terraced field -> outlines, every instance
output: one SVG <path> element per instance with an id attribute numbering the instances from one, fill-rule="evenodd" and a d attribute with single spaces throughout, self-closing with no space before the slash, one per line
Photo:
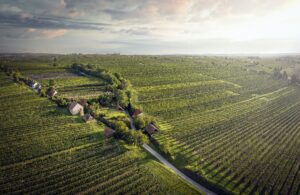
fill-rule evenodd
<path id="1" fill-rule="evenodd" d="M 103 139 L 103 126 L 95 122 L 87 124 L 78 116 L 71 116 L 66 110 L 60 109 L 53 103 L 46 98 L 40 97 L 24 85 L 15 84 L 9 77 L 0 72 L 0 99 L 1 111 L 0 118 L 1 122 L 0 127 L 0 194 L 72 194 L 77 193 L 88 194 L 92 193 L 107 194 L 172 194 L 176 193 L 183 194 L 187 192 L 191 194 L 199 193 L 186 184 L 173 173 L 165 168 L 160 166 L 143 151 L 135 147 L 129 148 L 122 145 L 112 138 L 108 139 Z M 168 180 L 166 180 L 164 175 L 168 175 Z"/>

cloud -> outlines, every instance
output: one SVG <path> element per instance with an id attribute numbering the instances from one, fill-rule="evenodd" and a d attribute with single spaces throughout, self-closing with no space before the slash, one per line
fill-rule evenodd
<path id="1" fill-rule="evenodd" d="M 300 23 L 300 15 L 297 9 L 300 5 L 298 0 L 267 0 L 263 1 L 253 0 L 145 0 L 28 0 L 0 0 L 0 45 L 6 45 L 13 44 L 9 48 L 20 48 L 21 43 L 24 47 L 39 49 L 43 47 L 47 50 L 50 43 L 53 50 L 60 48 L 67 51 L 83 51 L 108 51 L 112 48 L 114 52 L 139 52 L 151 53 L 151 51 L 177 53 L 212 52 L 251 51 L 264 49 L 271 50 L 271 44 L 273 40 L 281 39 L 282 44 L 287 37 L 292 41 L 286 41 L 282 49 L 299 50 L 292 42 L 299 43 Z M 261 40 L 262 44 L 258 44 L 256 40 Z M 274 44 L 276 47 L 280 47 L 280 44 Z M 272 40 L 266 41 L 267 37 Z"/>
<path id="2" fill-rule="evenodd" d="M 49 39 L 59 37 L 65 35 L 67 31 L 66 29 L 60 29 L 56 30 L 42 30 L 40 34 L 44 37 L 49 38 Z"/>
<path id="3" fill-rule="evenodd" d="M 80 20 L 73 20 L 69 18 L 61 16 L 45 16 L 37 15 L 23 11 L 23 10 L 15 6 L 3 5 L 0 10 L 0 20 L 1 26 L 12 27 L 20 28 L 21 27 L 29 28 L 46 29 L 76 29 L 99 30 L 103 30 L 104 26 L 109 25 L 99 22 L 88 22 Z"/>

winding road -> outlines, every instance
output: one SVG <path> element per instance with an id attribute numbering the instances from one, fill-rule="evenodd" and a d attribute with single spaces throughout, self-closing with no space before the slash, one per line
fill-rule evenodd
<path id="1" fill-rule="evenodd" d="M 170 168 L 172 170 L 179 176 L 184 180 L 197 189 L 201 192 L 203 192 L 206 194 L 211 195 L 215 195 L 215 193 L 214 193 L 205 187 L 199 184 L 187 176 L 179 170 L 169 162 L 162 156 L 154 150 L 148 145 L 146 144 L 144 144 L 141 146 L 156 158 L 162 163 L 166 166 Z M 128 117 L 130 121 L 131 128 L 135 130 L 136 130 L 136 128 L 134 124 L 133 119 L 128 112 L 129 111 L 125 111 L 125 112 Z"/>
<path id="2" fill-rule="evenodd" d="M 208 189 L 194 181 L 184 174 L 174 166 L 170 163 L 163 157 L 149 146 L 147 144 L 143 144 L 142 147 L 155 157 L 162 163 L 168 167 L 172 170 L 179 176 L 184 180 L 193 186 L 200 191 L 205 193 L 206 194 L 212 195 L 216 194 L 214 193 Z"/>

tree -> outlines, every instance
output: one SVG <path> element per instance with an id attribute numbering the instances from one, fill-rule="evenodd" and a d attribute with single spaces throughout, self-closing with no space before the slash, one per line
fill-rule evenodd
<path id="1" fill-rule="evenodd" d="M 54 87 L 55 85 L 55 81 L 51 79 L 49 81 L 49 87 Z"/>
<path id="2" fill-rule="evenodd" d="M 116 99 L 118 104 L 123 107 L 127 107 L 129 103 L 128 97 L 124 91 L 122 90 L 117 90 L 116 93 Z"/>
<path id="3" fill-rule="evenodd" d="M 57 105 L 60 107 L 67 107 L 68 103 L 66 99 L 59 97 L 57 97 L 56 100 Z"/>
<path id="4" fill-rule="evenodd" d="M 108 92 L 106 93 L 105 93 L 99 96 L 99 101 L 101 105 L 106 106 L 110 106 L 112 104 L 113 98 L 113 94 Z"/>
<path id="5" fill-rule="evenodd" d="M 275 67 L 273 70 L 273 78 L 276 79 L 281 79 L 282 76 L 279 68 Z"/>
<path id="6" fill-rule="evenodd" d="M 145 122 L 144 117 L 140 116 L 134 119 L 134 123 L 137 129 L 141 129 L 145 127 L 146 125 L 146 120 Z"/>
<path id="7" fill-rule="evenodd" d="M 46 92 L 43 90 L 41 90 L 40 95 L 42 97 L 46 97 Z"/>
<path id="8" fill-rule="evenodd" d="M 57 59 L 58 58 L 54 57 L 53 62 L 53 66 L 57 66 Z"/>
<path id="9" fill-rule="evenodd" d="M 93 69 L 93 65 L 91 64 L 87 64 L 87 68 L 89 69 Z"/>
<path id="10" fill-rule="evenodd" d="M 145 143 L 148 143 L 149 141 L 148 137 L 140 131 L 135 131 L 135 136 L 136 138 L 135 145 L 141 145 Z"/>
<path id="11" fill-rule="evenodd" d="M 291 83 L 294 84 L 298 82 L 299 80 L 298 81 L 298 76 L 295 74 L 294 73 L 291 77 Z"/>
<path id="12" fill-rule="evenodd" d="M 287 72 L 285 71 L 283 71 L 282 76 L 282 77 L 283 80 L 287 80 L 288 78 Z"/>
<path id="13" fill-rule="evenodd" d="M 160 151 L 165 154 L 168 158 L 172 158 L 172 154 L 170 149 L 170 145 L 168 141 L 165 142 L 159 146 Z"/>
<path id="14" fill-rule="evenodd" d="M 124 135 L 125 135 L 129 132 L 129 128 L 127 126 L 125 122 L 121 121 L 117 121 L 115 124 L 115 128 L 116 132 L 120 133 Z"/>
<path id="15" fill-rule="evenodd" d="M 18 72 L 14 72 L 13 75 L 14 81 L 19 82 L 20 76 L 21 75 L 20 72 L 16 71 Z"/>

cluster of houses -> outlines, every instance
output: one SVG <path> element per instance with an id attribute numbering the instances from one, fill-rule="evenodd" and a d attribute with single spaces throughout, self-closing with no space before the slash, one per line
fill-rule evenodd
<path id="1" fill-rule="evenodd" d="M 152 136 L 156 131 L 157 133 L 158 129 L 153 123 L 149 123 L 149 124 L 145 126 L 143 130 L 150 136 Z M 135 109 L 135 110 L 132 116 L 134 118 L 138 117 L 143 115 L 143 112 L 139 109 Z"/>
<path id="2" fill-rule="evenodd" d="M 146 127 L 145 126 L 143 130 L 150 136 L 151 136 L 156 132 L 158 131 L 157 127 L 153 124 L 152 123 L 148 124 Z M 107 138 L 113 136 L 113 135 L 115 132 L 115 130 L 109 127 L 105 127 L 104 132 L 104 136 Z"/>
<path id="3" fill-rule="evenodd" d="M 33 81 L 29 81 L 28 86 L 36 92 L 37 92 L 37 93 L 41 91 L 42 87 L 42 85 L 37 82 Z"/>
<path id="4" fill-rule="evenodd" d="M 83 120 L 87 123 L 92 121 L 96 121 L 95 120 L 91 114 L 89 113 L 84 114 L 84 107 L 87 106 L 87 100 L 83 99 L 79 101 L 78 102 L 74 101 L 69 104 L 68 108 L 70 112 L 72 115 L 76 115 L 80 114 L 81 115 Z"/>
<path id="5" fill-rule="evenodd" d="M 84 114 L 84 107 L 88 105 L 87 100 L 83 99 L 79 100 L 81 101 L 74 101 L 69 104 L 68 107 L 69 112 L 73 115 L 77 115 L 79 114 L 86 123 L 90 122 L 95 120 L 91 114 L 89 113 Z M 143 130 L 150 136 L 152 136 L 158 130 L 156 126 L 154 124 L 150 123 L 146 126 L 145 126 Z M 39 83 L 35 81 L 29 81 L 28 86 L 36 92 L 38 93 L 42 90 L 42 85 Z M 104 130 L 104 136 L 108 138 L 112 136 L 115 132 L 115 130 L 111 128 L 107 127 Z M 46 96 L 52 97 L 56 95 L 57 91 L 52 87 L 50 87 L 46 92 Z M 135 109 L 134 113 L 132 115 L 133 118 L 135 118 L 143 115 L 143 112 L 139 109 Z M 117 105 L 117 109 L 122 112 L 125 111 L 121 106 Z"/>
<path id="6" fill-rule="evenodd" d="M 159 130 L 158 129 L 153 123 L 150 123 L 143 128 L 144 132 L 148 134 L 150 137 L 155 133 Z M 104 132 L 104 136 L 108 138 L 109 137 L 113 136 L 113 135 L 115 132 L 115 130 L 109 127 L 105 127 Z M 133 118 L 136 118 L 143 115 L 143 112 L 139 109 L 135 109 L 134 113 L 132 115 Z M 117 109 L 120 111 L 124 111 L 125 110 L 121 107 L 117 105 Z"/>
<path id="7" fill-rule="evenodd" d="M 39 83 L 35 81 L 29 81 L 28 84 L 28 86 L 32 89 L 37 93 L 39 93 L 41 91 L 42 87 L 43 86 Z M 46 95 L 50 97 L 52 97 L 56 95 L 57 93 L 57 91 L 52 87 L 50 88 L 46 91 Z"/>

